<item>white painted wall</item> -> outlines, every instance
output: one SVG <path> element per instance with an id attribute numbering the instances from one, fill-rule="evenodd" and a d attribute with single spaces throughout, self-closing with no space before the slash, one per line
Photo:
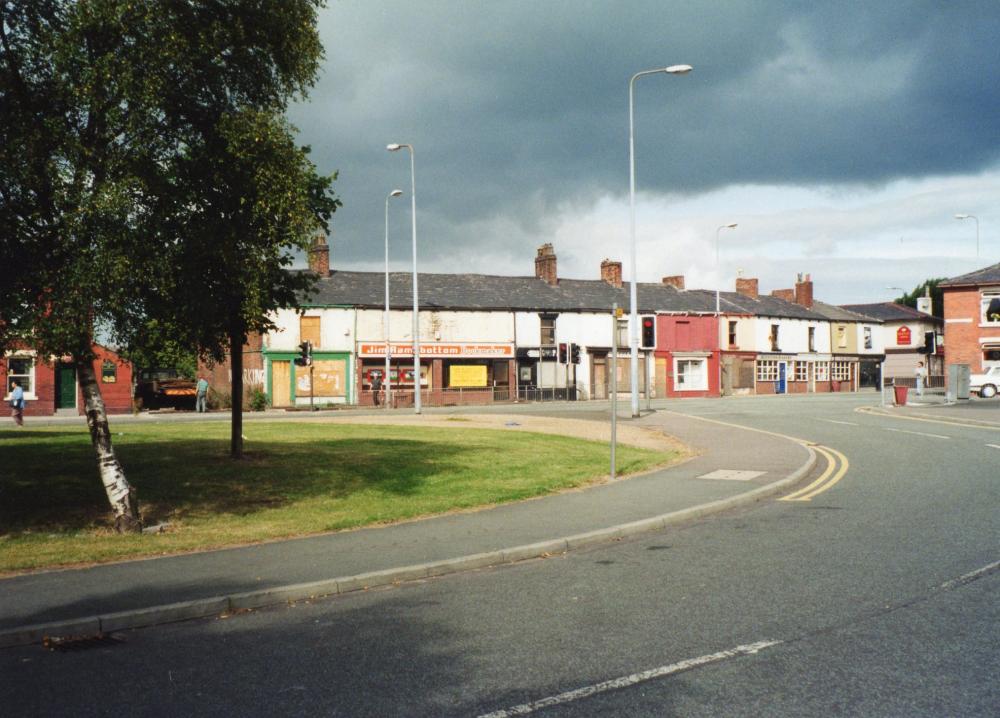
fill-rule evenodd
<path id="1" fill-rule="evenodd" d="M 798 354 L 809 353 L 809 327 L 814 327 L 814 353 L 821 354 L 831 352 L 830 323 L 823 321 L 770 317 L 756 317 L 752 319 L 754 323 L 754 351 L 767 353 L 771 352 L 770 336 L 771 326 L 776 323 L 779 327 L 778 348 L 781 353 Z"/>
<path id="2" fill-rule="evenodd" d="M 354 336 L 355 310 L 343 308 L 306 309 L 305 316 L 320 316 L 321 346 L 314 347 L 314 351 L 354 352 Z M 285 310 L 277 311 L 275 320 L 278 328 L 267 335 L 264 339 L 265 346 L 270 349 L 297 351 L 302 340 L 300 336 L 300 314 L 293 310 Z"/>
<path id="3" fill-rule="evenodd" d="M 510 311 L 485 311 L 477 312 L 420 310 L 420 342 L 475 342 L 510 343 L 514 342 L 513 315 Z M 384 311 L 377 309 L 360 309 L 358 313 L 358 342 L 385 341 L 383 325 Z M 390 315 L 390 337 L 393 342 L 412 342 L 412 311 L 391 310 Z"/>

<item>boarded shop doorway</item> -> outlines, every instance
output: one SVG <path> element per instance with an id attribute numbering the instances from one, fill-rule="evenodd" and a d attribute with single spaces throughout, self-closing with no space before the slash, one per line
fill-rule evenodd
<path id="1" fill-rule="evenodd" d="M 279 407 L 289 406 L 291 404 L 290 387 L 290 362 L 286 360 L 272 361 L 271 365 L 272 375 L 272 406 Z"/>
<path id="2" fill-rule="evenodd" d="M 607 354 L 592 354 L 593 359 L 591 395 L 595 399 L 603 400 L 608 398 Z"/>

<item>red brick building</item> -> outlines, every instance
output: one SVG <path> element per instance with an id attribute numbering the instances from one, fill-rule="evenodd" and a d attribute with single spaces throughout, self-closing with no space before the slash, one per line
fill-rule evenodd
<path id="1" fill-rule="evenodd" d="M 25 402 L 25 416 L 51 416 L 57 414 L 84 414 L 84 404 L 75 369 L 66 358 L 54 357 L 42 358 L 33 349 L 14 349 L 0 357 L 0 372 L 5 378 L 5 400 L 9 400 L 12 379 L 17 379 L 24 390 Z M 132 366 L 111 349 L 94 344 L 94 369 L 108 414 L 129 413 L 132 409 L 132 393 L 133 373 Z"/>
<path id="2" fill-rule="evenodd" d="M 955 364 L 968 364 L 972 373 L 980 373 L 993 366 L 1000 366 L 1000 263 L 954 278 L 938 284 L 943 291 L 944 309 L 944 343 L 946 367 Z"/>

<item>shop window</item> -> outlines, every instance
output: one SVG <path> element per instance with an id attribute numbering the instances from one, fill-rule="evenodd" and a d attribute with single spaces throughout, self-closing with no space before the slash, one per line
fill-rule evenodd
<path id="1" fill-rule="evenodd" d="M 796 361 L 794 364 L 794 380 L 800 382 L 808 381 L 808 373 L 809 363 L 805 361 Z"/>
<path id="2" fill-rule="evenodd" d="M 778 362 L 775 360 L 758 360 L 756 373 L 757 381 L 778 381 Z"/>
<path id="3" fill-rule="evenodd" d="M 17 380 L 26 395 L 33 395 L 34 387 L 35 366 L 33 357 L 8 357 L 7 362 L 7 367 L 6 388 L 8 397 L 12 386 L 12 381 Z"/>
<path id="4" fill-rule="evenodd" d="M 540 317 L 540 346 L 552 346 L 556 344 L 555 335 L 555 331 L 556 315 L 547 315 L 543 314 L 538 316 Z"/>
<path id="5" fill-rule="evenodd" d="M 102 361 L 101 378 L 102 383 L 117 383 L 117 366 L 113 361 L 107 360 Z"/>
<path id="6" fill-rule="evenodd" d="M 981 298 L 981 323 L 986 324 L 1000 324 L 1000 292 L 983 292 Z"/>
<path id="7" fill-rule="evenodd" d="M 770 334 L 770 345 L 771 351 L 775 352 L 780 351 L 779 346 L 779 325 L 775 324 L 772 324 Z"/>
<path id="8" fill-rule="evenodd" d="M 816 381 L 825 381 L 829 380 L 829 362 L 825 361 L 820 362 L 815 362 L 814 367 L 814 376 Z"/>
<path id="9" fill-rule="evenodd" d="M 832 380 L 849 381 L 851 377 L 851 362 L 837 361 L 832 363 Z"/>
<path id="10" fill-rule="evenodd" d="M 703 358 L 695 359 L 675 359 L 675 390 L 682 391 L 707 390 L 707 360 Z"/>
<path id="11" fill-rule="evenodd" d="M 320 317 L 316 316 L 302 316 L 300 319 L 300 342 L 310 341 L 316 350 L 321 347 Z"/>

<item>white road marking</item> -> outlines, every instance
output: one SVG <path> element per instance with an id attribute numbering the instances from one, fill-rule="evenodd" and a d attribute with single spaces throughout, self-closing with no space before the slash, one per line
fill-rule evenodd
<path id="1" fill-rule="evenodd" d="M 891 431 L 900 433 L 904 433 L 927 437 L 943 439 L 950 439 L 951 437 L 947 436 L 928 433 L 911 431 L 893 428 L 883 427 L 885 431 Z"/>
<path id="2" fill-rule="evenodd" d="M 837 424 L 853 426 L 858 426 L 858 424 L 856 423 L 844 421 L 835 420 L 819 418 L 820 421 Z"/>
<path id="3" fill-rule="evenodd" d="M 741 645 L 728 650 L 691 659 L 595 684 L 488 714 L 483 714 L 478 718 L 506 718 L 533 713 L 541 709 L 583 699 L 604 692 L 628 687 L 639 683 L 674 674 L 694 668 L 740 656 L 755 654 L 764 649 L 780 644 L 781 641 L 766 640 L 750 644 Z"/>
<path id="4" fill-rule="evenodd" d="M 965 584 L 983 577 L 1000 569 L 1000 560 L 963 575 L 956 579 L 947 582 L 938 587 L 942 590 L 949 590 Z"/>

